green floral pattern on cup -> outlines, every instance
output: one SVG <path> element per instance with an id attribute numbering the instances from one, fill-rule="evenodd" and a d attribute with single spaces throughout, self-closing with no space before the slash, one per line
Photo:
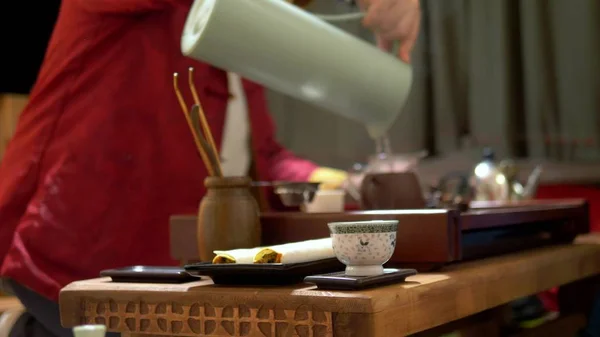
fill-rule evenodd
<path id="1" fill-rule="evenodd" d="M 332 234 L 333 244 L 333 248 L 336 255 L 341 262 L 347 265 L 380 265 L 388 261 L 392 255 L 395 249 L 396 232 L 390 232 L 386 233 L 377 233 L 345 234 Z"/>
<path id="2" fill-rule="evenodd" d="M 348 234 L 371 233 L 383 233 L 396 232 L 398 227 L 398 221 L 394 220 L 385 221 L 384 219 L 380 221 L 373 221 L 351 222 L 345 222 L 329 223 L 328 226 L 330 230 L 331 234 Z"/>

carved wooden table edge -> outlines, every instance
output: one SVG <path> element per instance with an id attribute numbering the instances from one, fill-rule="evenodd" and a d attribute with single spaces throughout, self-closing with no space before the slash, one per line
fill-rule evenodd
<path id="1" fill-rule="evenodd" d="M 563 245 L 518 253 L 450 266 L 437 274 L 420 274 L 407 279 L 407 283 L 357 292 L 333 292 L 321 291 L 307 285 L 272 288 L 238 288 L 213 286 L 210 280 L 177 285 L 111 283 L 106 278 L 75 282 L 64 288 L 60 295 L 61 317 L 64 326 L 94 323 L 106 324 L 110 330 L 129 334 L 190 336 L 203 335 L 216 337 L 231 336 L 330 336 L 396 336 L 409 335 L 451 322 L 506 303 L 517 298 L 600 274 L 600 245 Z"/>
<path id="2" fill-rule="evenodd" d="M 371 308 L 370 298 L 359 293 L 322 294 L 317 300 L 309 284 L 272 288 L 237 288 L 214 286 L 210 280 L 179 284 L 112 284 L 109 278 L 99 278 L 85 281 L 74 282 L 62 290 L 60 296 L 62 325 L 68 327 L 80 324 L 105 324 L 110 331 L 122 332 L 134 335 L 139 334 L 193 336 L 199 335 L 219 337 L 224 336 L 333 336 L 333 320 L 344 322 L 344 327 L 360 322 L 361 327 L 368 326 Z"/>

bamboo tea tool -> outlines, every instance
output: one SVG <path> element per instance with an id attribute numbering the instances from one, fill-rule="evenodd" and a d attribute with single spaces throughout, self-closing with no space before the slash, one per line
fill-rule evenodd
<path id="1" fill-rule="evenodd" d="M 232 249 L 259 246 L 261 234 L 258 204 L 250 192 L 251 179 L 247 177 L 224 177 L 222 170 L 218 152 L 197 92 L 193 80 L 194 69 L 189 67 L 188 76 L 188 83 L 195 104 L 189 109 L 178 86 L 178 74 L 174 73 L 173 84 L 176 95 L 193 137 L 198 151 L 207 169 L 209 175 L 205 180 L 206 193 L 200 202 L 197 221 L 197 241 L 198 257 L 203 261 L 211 261 L 214 255 L 213 251 L 217 249 Z"/>
<path id="2" fill-rule="evenodd" d="M 215 146 L 209 143 L 209 138 L 207 137 L 199 136 L 200 144 L 204 150 L 208 157 L 210 164 L 218 177 L 223 177 L 219 158 Z M 191 111 L 191 116 L 196 132 L 200 134 L 201 132 L 200 128 L 202 115 L 199 105 L 193 104 Z"/>
<path id="3" fill-rule="evenodd" d="M 218 159 L 218 152 L 216 147 L 212 133 L 210 129 L 204 112 L 193 80 L 194 68 L 190 67 L 188 70 L 188 83 L 195 103 L 198 107 L 198 116 L 199 114 L 201 124 L 205 137 L 209 144 L 216 158 Z M 218 165 L 219 171 L 222 171 L 220 162 L 221 161 L 217 160 L 216 164 Z"/>
<path id="4" fill-rule="evenodd" d="M 193 78 L 193 68 L 190 67 L 188 73 L 188 83 L 195 103 L 192 107 L 191 112 L 185 101 L 178 86 L 178 73 L 174 73 L 173 78 L 173 82 L 174 90 L 191 132 L 193 136 L 196 147 L 205 165 L 210 176 L 223 177 L 222 170 L 217 149 L 212 134 L 201 105 L 200 100 L 194 85 Z"/>

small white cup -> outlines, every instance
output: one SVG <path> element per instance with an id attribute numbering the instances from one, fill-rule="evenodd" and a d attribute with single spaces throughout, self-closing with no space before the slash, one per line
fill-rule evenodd
<path id="1" fill-rule="evenodd" d="M 106 334 L 106 325 L 92 324 L 90 325 L 83 325 L 77 326 L 72 329 L 74 336 L 75 337 L 104 337 Z"/>
<path id="2" fill-rule="evenodd" d="M 344 210 L 345 192 L 342 190 L 318 190 L 313 199 L 310 203 L 306 203 L 302 205 L 302 211 L 309 213 L 328 213 L 343 212 Z"/>
<path id="3" fill-rule="evenodd" d="M 374 276 L 384 274 L 383 264 L 387 262 L 392 256 L 395 250 L 398 225 L 398 220 L 376 220 L 374 221 L 340 222 L 328 224 L 331 234 L 334 253 L 339 260 L 346 265 L 345 274 L 349 276 Z"/>

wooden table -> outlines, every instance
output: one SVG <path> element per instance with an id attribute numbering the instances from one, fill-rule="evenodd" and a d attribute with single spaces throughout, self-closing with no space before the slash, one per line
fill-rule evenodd
<path id="1" fill-rule="evenodd" d="M 0 94 L 0 161 L 4 154 L 6 146 L 7 146 L 14 133 L 19 115 L 26 105 L 28 101 L 28 96 L 24 95 L 8 94 Z"/>
<path id="2" fill-rule="evenodd" d="M 111 283 L 110 279 L 102 278 L 72 283 L 62 290 L 60 298 L 62 324 L 67 327 L 88 323 L 106 324 L 110 330 L 124 333 L 128 335 L 221 336 L 310 336 L 314 337 L 337 336 L 377 337 L 404 336 L 423 331 L 499 306 L 517 298 L 600 274 L 600 245 L 565 245 L 487 259 L 448 267 L 439 273 L 421 274 L 409 278 L 407 283 L 357 292 L 321 291 L 307 285 L 283 287 L 228 287 L 216 286 L 209 280 L 174 285 L 156 284 Z"/>
<path id="3" fill-rule="evenodd" d="M 16 297 L 10 296 L 0 296 L 0 314 L 1 314 L 6 311 L 14 309 L 18 309 L 22 308 L 22 304 L 21 303 Z"/>

